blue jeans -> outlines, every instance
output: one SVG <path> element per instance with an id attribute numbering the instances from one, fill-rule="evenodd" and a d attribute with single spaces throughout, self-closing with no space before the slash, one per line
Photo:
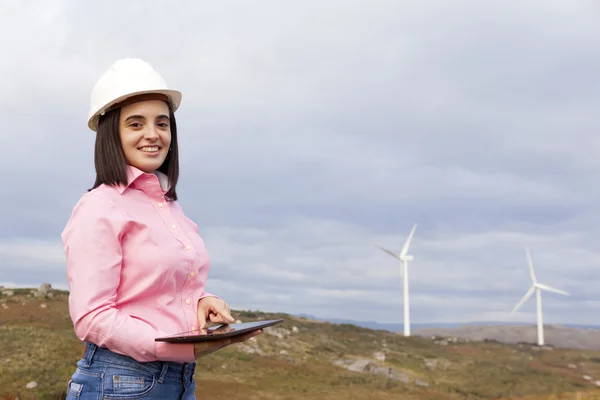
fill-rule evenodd
<path id="1" fill-rule="evenodd" d="M 196 385 L 193 377 L 196 363 L 154 362 L 147 362 L 141 363 L 130 357 L 118 354 L 90 343 L 86 343 L 86 349 L 84 357 L 78 361 L 76 370 L 69 381 L 66 400 L 82 400 L 115 399 L 124 400 L 133 399 L 196 400 L 195 393 Z"/>

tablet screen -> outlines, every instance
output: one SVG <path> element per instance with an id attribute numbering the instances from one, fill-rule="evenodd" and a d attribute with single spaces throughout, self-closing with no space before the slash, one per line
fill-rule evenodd
<path id="1" fill-rule="evenodd" d="M 196 330 L 175 334 L 167 337 L 157 338 L 154 341 L 163 341 L 175 343 L 178 342 L 195 342 L 211 340 L 217 340 L 226 337 L 232 337 L 244 334 L 245 333 L 264 328 L 283 322 L 282 318 L 277 320 L 268 320 L 231 324 L 226 324 L 207 328 L 207 332 L 199 334 L 200 331 Z"/>

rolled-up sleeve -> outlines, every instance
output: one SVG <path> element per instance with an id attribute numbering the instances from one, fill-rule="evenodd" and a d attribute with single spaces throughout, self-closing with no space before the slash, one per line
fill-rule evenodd
<path id="1" fill-rule="evenodd" d="M 69 300 L 69 308 L 76 335 L 81 341 L 87 341 L 121 354 L 126 354 L 141 362 L 156 361 L 194 362 L 194 344 L 173 344 L 155 341 L 156 337 L 170 335 L 155 328 L 147 322 L 133 317 L 119 309 L 116 305 L 122 265 L 121 239 L 127 223 L 123 213 L 108 199 L 89 193 L 81 198 L 74 208 L 71 216 L 62 234 L 63 245 L 67 261 L 67 277 L 70 289 Z"/>

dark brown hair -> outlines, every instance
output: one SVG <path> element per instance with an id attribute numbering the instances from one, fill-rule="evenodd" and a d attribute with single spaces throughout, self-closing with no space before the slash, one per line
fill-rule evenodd
<path id="1" fill-rule="evenodd" d="M 99 120 L 96 136 L 94 159 L 96 174 L 96 179 L 94 185 L 89 191 L 94 189 L 103 184 L 110 186 L 127 185 L 127 173 L 126 169 L 128 164 L 123 151 L 119 131 L 119 124 L 121 108 L 117 108 L 105 113 Z M 171 106 L 168 102 L 171 136 L 171 145 L 165 160 L 157 170 L 167 175 L 170 188 L 166 194 L 166 198 L 171 201 L 177 200 L 176 185 L 178 180 L 179 170 L 177 131 L 175 116 Z"/>

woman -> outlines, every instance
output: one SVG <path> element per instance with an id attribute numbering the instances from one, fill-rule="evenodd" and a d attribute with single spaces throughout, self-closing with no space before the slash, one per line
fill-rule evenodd
<path id="1" fill-rule="evenodd" d="M 234 321 L 226 302 L 204 291 L 209 269 L 209 258 L 195 223 L 186 217 L 177 200 L 176 187 L 179 169 L 176 120 L 174 114 L 181 102 L 181 92 L 168 89 L 162 77 L 147 63 L 138 59 L 124 59 L 116 62 L 101 77 L 93 89 L 88 125 L 96 134 L 95 155 L 96 181 L 92 188 L 79 199 L 62 234 L 67 263 L 67 275 L 70 289 L 69 308 L 76 335 L 85 343 L 84 352 L 68 385 L 67 399 L 194 399 L 195 385 L 193 377 L 196 359 L 233 343 L 243 341 L 258 334 L 260 330 L 235 339 L 194 344 L 176 344 L 156 342 L 154 338 L 190 331 L 206 332 L 207 323 L 230 323 Z"/>

